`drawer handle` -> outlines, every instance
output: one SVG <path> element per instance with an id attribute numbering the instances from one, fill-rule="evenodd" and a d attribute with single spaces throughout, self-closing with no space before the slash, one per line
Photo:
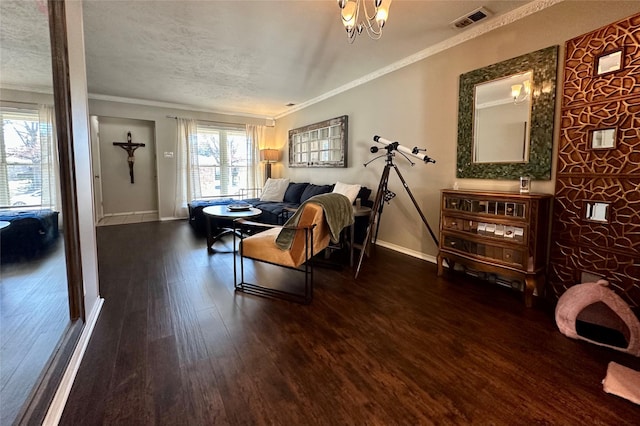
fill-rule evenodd
<path id="1" fill-rule="evenodd" d="M 505 254 L 505 258 L 508 259 L 512 258 L 511 257 L 511 254 Z"/>

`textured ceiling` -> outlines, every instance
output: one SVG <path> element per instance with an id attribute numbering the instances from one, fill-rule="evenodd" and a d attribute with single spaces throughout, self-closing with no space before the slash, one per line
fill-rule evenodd
<path id="1" fill-rule="evenodd" d="M 46 8 L 35 1 L 14 1 L 0 0 L 0 87 L 8 86 L 47 92 L 52 92 L 51 62 L 48 21 Z"/>
<path id="2" fill-rule="evenodd" d="M 93 0 L 83 2 L 88 87 L 92 97 L 111 99 L 124 98 L 142 103 L 181 105 L 200 110 L 273 117 L 286 112 L 288 103 L 300 104 L 314 99 L 443 41 L 459 35 L 464 31 L 452 29 L 449 23 L 482 5 L 494 14 L 487 22 L 530 1 L 422 1 L 396 0 L 392 2 L 388 20 L 382 39 L 375 41 L 361 34 L 354 44 L 349 44 L 339 18 L 339 10 L 335 0 L 271 1 L 132 1 Z M 2 87 L 50 87 L 50 60 L 47 56 L 46 16 L 41 11 L 43 2 L 32 0 L 0 0 L 0 70 Z"/>

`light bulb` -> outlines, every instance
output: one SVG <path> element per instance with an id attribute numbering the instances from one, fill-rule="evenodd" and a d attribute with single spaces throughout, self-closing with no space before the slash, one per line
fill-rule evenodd
<path id="1" fill-rule="evenodd" d="M 357 11 L 356 6 L 356 2 L 352 1 L 347 1 L 344 8 L 342 9 L 341 14 L 343 23 L 347 31 L 351 31 L 354 27 L 356 22 L 356 17 Z"/>
<path id="2" fill-rule="evenodd" d="M 376 21 L 377 21 L 380 28 L 382 28 L 387 20 L 388 14 L 387 10 L 381 8 L 377 10 L 376 17 Z"/>
<path id="3" fill-rule="evenodd" d="M 521 84 L 511 85 L 511 93 L 514 100 L 515 101 L 518 97 L 520 94 L 522 85 Z"/>

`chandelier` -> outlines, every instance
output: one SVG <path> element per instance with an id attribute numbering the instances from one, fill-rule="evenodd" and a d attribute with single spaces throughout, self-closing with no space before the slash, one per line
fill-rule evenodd
<path id="1" fill-rule="evenodd" d="M 365 30 L 369 37 L 376 40 L 381 38 L 383 27 L 388 17 L 388 13 L 391 0 L 337 0 L 339 6 L 341 10 L 341 20 L 347 32 L 349 43 L 353 43 L 357 35 L 361 34 Z M 367 6 L 367 1 L 371 1 L 374 13 L 370 14 Z"/>

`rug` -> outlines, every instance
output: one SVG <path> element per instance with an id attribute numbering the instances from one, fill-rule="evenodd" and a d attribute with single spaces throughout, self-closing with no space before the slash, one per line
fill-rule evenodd
<path id="1" fill-rule="evenodd" d="M 608 393 L 616 395 L 626 399 L 636 404 L 640 404 L 640 372 L 613 362 L 609 362 L 606 376 L 602 382 L 604 391 Z"/>

